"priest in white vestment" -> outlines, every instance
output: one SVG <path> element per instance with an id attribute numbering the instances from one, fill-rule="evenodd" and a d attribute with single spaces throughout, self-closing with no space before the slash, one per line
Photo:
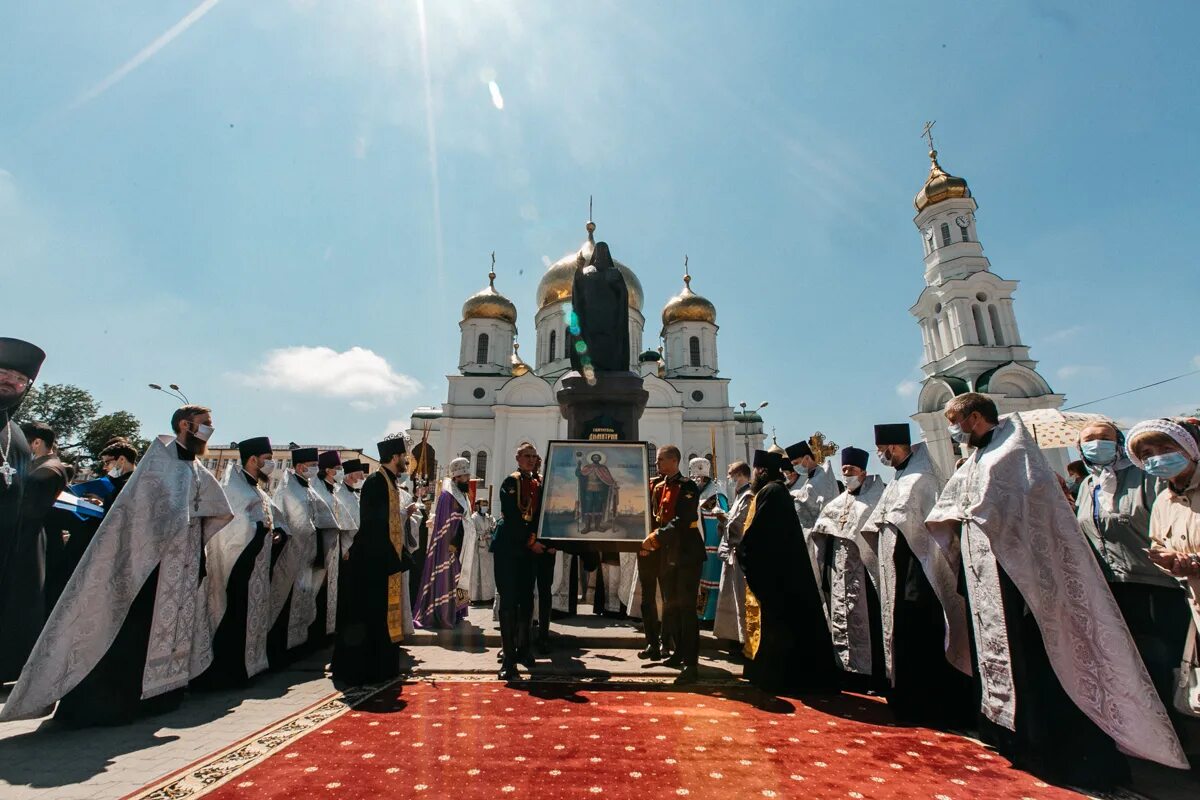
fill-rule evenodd
<path id="1" fill-rule="evenodd" d="M 62 699 L 55 717 L 70 725 L 123 724 L 144 713 L 166 710 L 177 703 L 187 682 L 210 666 L 212 641 L 203 576 L 203 546 L 234 518 L 225 495 L 214 476 L 197 460 L 213 430 L 210 409 L 191 405 L 178 409 L 171 420 L 175 435 L 155 438 L 137 469 L 102 521 L 42 631 L 0 715 L 0 720 L 27 719 L 46 714 L 53 703 Z"/>
<path id="2" fill-rule="evenodd" d="M 882 466 L 895 468 L 895 475 L 863 528 L 863 535 L 878 537 L 878 587 L 889 707 L 901 722 L 932 726 L 969 727 L 975 716 L 969 631 L 965 601 L 958 588 L 959 561 L 956 541 L 938 542 L 924 522 L 936 502 L 943 482 L 924 443 L 911 444 L 909 423 L 875 425 L 876 450 Z"/>
<path id="3" fill-rule="evenodd" d="M 965 393 L 950 400 L 945 409 L 952 439 L 973 449 L 946 485 L 926 524 L 941 542 L 959 537 L 976 651 L 976 668 L 982 682 L 983 737 L 994 741 L 1002 753 L 1022 767 L 1049 778 L 1091 788 L 1104 788 L 1128 779 L 1128 765 L 1116 750 L 1174 767 L 1188 767 L 1169 718 L 1148 675 L 1098 563 L 1061 492 L 1055 474 L 1022 422 L 1015 416 L 999 421 L 994 401 L 979 393 Z"/>
<path id="4" fill-rule="evenodd" d="M 833 473 L 830 462 L 821 465 L 816 462 L 809 441 L 801 441 L 786 448 L 786 456 L 799 476 L 796 483 L 789 487 L 802 528 L 807 532 L 815 523 L 824 505 L 840 494 L 841 490 Z"/>
<path id="5" fill-rule="evenodd" d="M 824 506 L 811 532 L 811 546 L 816 553 L 821 576 L 818 585 L 823 593 L 836 660 L 846 675 L 848 687 L 869 688 L 881 686 L 884 680 L 881 619 L 877 589 L 879 574 L 877 555 L 877 535 L 862 530 L 883 493 L 886 484 L 879 476 L 867 474 L 868 452 L 855 447 L 847 447 L 841 450 L 842 476 L 847 489 Z"/>
<path id="6" fill-rule="evenodd" d="M 474 536 L 472 542 L 464 542 L 464 548 L 473 546 L 475 550 L 471 573 L 468 577 L 467 589 L 471 603 L 491 603 L 494 599 L 496 591 L 493 558 L 490 547 L 496 524 L 495 520 L 490 514 L 490 503 L 485 499 L 477 500 L 475 511 L 472 516 Z"/>
<path id="7" fill-rule="evenodd" d="M 318 596 L 325 584 L 327 572 L 336 570 L 340 556 L 336 545 L 339 531 L 330 505 L 318 494 L 314 484 L 320 483 L 317 448 L 305 447 L 291 450 L 292 467 L 287 469 L 272 498 L 282 513 L 289 537 L 272 571 L 272 614 L 275 619 L 269 644 L 272 663 L 283 660 L 285 653 L 309 642 L 310 626 L 332 624 L 336 619 L 318 620 Z"/>
<path id="8" fill-rule="evenodd" d="M 725 523 L 718 554 L 723 563 L 718 594 L 718 600 L 714 625 L 714 634 L 716 638 L 744 644 L 746 636 L 746 587 L 745 576 L 737 559 L 736 550 L 741 541 L 748 510 L 754 495 L 751 489 L 751 469 L 745 461 L 738 461 L 731 464 L 727 472 L 728 486 L 732 487 L 734 499 L 729 510 L 722 513 Z"/>
<path id="9" fill-rule="evenodd" d="M 207 569 L 206 583 L 210 624 L 213 631 L 213 663 L 194 683 L 205 688 L 227 688 L 240 686 L 267 668 L 267 636 L 270 626 L 270 566 L 271 546 L 275 535 L 282 535 L 282 517 L 262 487 L 274 470 L 271 443 L 267 437 L 255 437 L 238 443 L 240 466 L 228 465 L 221 483 L 235 518 L 209 541 L 205 549 Z"/>

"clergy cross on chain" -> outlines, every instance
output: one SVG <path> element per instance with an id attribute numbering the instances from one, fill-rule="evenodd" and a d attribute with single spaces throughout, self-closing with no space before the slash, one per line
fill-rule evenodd
<path id="1" fill-rule="evenodd" d="M 2 477 L 6 488 L 12 487 L 12 476 L 17 472 L 11 465 L 5 462 L 0 465 L 0 477 Z"/>

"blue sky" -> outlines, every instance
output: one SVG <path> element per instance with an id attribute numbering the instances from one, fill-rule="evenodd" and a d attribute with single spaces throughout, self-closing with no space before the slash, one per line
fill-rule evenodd
<path id="1" fill-rule="evenodd" d="M 367 446 L 417 405 L 440 403 L 457 358 L 460 303 L 485 284 L 489 252 L 497 251 L 498 287 L 518 304 L 520 337 L 532 342 L 533 293 L 545 264 L 579 245 L 591 193 L 599 234 L 645 284 L 650 333 L 662 304 L 680 288 L 683 254 L 689 254 L 695 289 L 718 304 L 723 375 L 733 379 L 732 401 L 771 402 L 766 417 L 784 441 L 820 428 L 842 444 L 869 444 L 870 425 L 913 413 L 921 339 L 909 309 L 922 288 L 921 244 L 911 204 L 929 169 L 920 126 L 932 118 L 943 167 L 967 178 L 979 203 L 978 230 L 994 272 L 1021 281 L 1015 305 L 1023 337 L 1052 385 L 1075 404 L 1200 367 L 1200 345 L 1192 336 L 1200 284 L 1192 239 L 1198 202 L 1196 3 L 1073 3 L 623 3 L 204 1 L 77 3 L 48 1 L 0 5 L 0 280 L 6 302 L 0 334 L 32 339 L 50 352 L 42 380 L 84 385 L 110 409 L 130 409 L 152 433 L 166 429 L 172 403 L 145 384 L 174 382 L 216 410 L 217 442 L 265 433 L 278 439 Z M 1088 409 L 1130 419 L 1200 407 L 1200 375 Z"/>

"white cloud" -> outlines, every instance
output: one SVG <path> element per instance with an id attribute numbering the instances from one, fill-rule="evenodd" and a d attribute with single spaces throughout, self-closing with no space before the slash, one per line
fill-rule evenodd
<path id="1" fill-rule="evenodd" d="M 1076 325 L 1054 331 L 1041 337 L 1040 341 L 1047 342 L 1061 342 L 1073 339 L 1085 331 L 1085 327 L 1081 325 Z"/>
<path id="2" fill-rule="evenodd" d="M 258 369 L 252 374 L 238 376 L 246 383 L 303 394 L 349 399 L 353 407 L 360 410 L 383 404 L 391 404 L 415 394 L 422 388 L 418 380 L 393 370 L 384 358 L 368 349 L 357 347 L 341 352 L 325 347 L 296 346 L 268 351 Z"/>
<path id="3" fill-rule="evenodd" d="M 1061 380 L 1068 380 L 1076 378 L 1101 378 L 1109 376 L 1110 371 L 1107 367 L 1086 365 L 1067 365 L 1056 370 L 1056 376 Z"/>
<path id="4" fill-rule="evenodd" d="M 493 106 L 498 110 L 503 110 L 504 106 L 504 100 L 498 83 L 493 80 L 488 82 L 488 88 Z"/>
<path id="5" fill-rule="evenodd" d="M 906 380 L 899 383 L 895 388 L 896 393 L 902 397 L 911 397 L 916 395 L 919 391 L 921 387 L 921 383 L 911 380 Z"/>
<path id="6" fill-rule="evenodd" d="M 1200 355 L 1195 355 L 1192 360 L 1192 364 L 1197 368 L 1200 368 Z"/>

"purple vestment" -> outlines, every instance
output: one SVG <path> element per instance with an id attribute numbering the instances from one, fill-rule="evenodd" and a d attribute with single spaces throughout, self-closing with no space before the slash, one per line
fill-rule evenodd
<path id="1" fill-rule="evenodd" d="M 443 491 L 439 497 L 434 516 L 436 528 L 429 542 L 421 579 L 421 585 L 413 618 L 416 627 L 426 629 L 455 627 L 459 621 L 466 619 L 469 601 L 465 596 L 460 601 L 457 590 L 461 569 L 459 555 L 450 549 L 456 538 L 461 537 L 463 522 L 462 506 L 450 491 Z"/>

